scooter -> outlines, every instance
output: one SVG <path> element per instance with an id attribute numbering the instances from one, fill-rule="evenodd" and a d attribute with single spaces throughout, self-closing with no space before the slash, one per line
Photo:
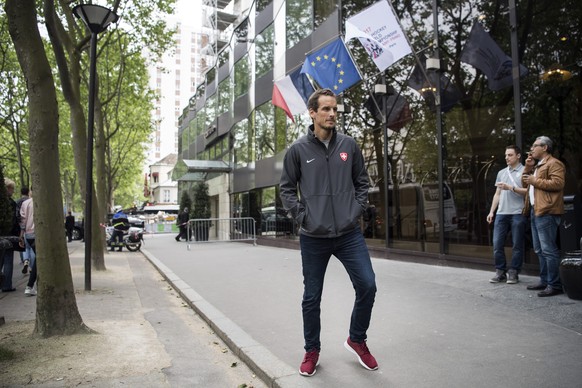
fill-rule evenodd
<path id="1" fill-rule="evenodd" d="M 106 229 L 106 234 L 107 246 L 111 248 L 115 248 L 116 247 L 120 249 L 126 247 L 129 251 L 134 252 L 140 250 L 142 243 L 146 244 L 143 239 L 143 229 L 136 227 L 130 227 L 127 231 L 123 231 L 124 235 L 123 236 L 122 242 L 112 242 L 112 236 L 115 228 L 109 225 Z"/>

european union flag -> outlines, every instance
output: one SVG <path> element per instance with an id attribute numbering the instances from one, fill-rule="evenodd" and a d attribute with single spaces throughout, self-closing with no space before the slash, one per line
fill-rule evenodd
<path id="1" fill-rule="evenodd" d="M 344 44 L 340 37 L 315 52 L 307 56 L 301 70 L 301 73 L 307 73 L 323 88 L 328 88 L 338 94 L 347 89 L 361 80 L 359 73 Z"/>

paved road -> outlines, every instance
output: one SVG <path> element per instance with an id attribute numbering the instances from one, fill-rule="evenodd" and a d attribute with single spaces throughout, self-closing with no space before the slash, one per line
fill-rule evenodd
<path id="1" fill-rule="evenodd" d="M 184 292 L 194 306 L 210 312 L 208 319 L 226 322 L 223 336 L 230 336 L 244 355 L 245 345 L 236 341 L 250 341 L 257 354 L 254 361 L 252 349 L 247 354 L 276 386 L 294 386 L 431 387 L 579 387 L 582 380 L 582 303 L 561 295 L 550 298 L 540 298 L 524 287 L 537 281 L 535 277 L 523 276 L 517 285 L 491 284 L 487 281 L 494 272 L 425 265 L 385 259 L 372 259 L 379 285 L 367 343 L 380 364 L 379 371 L 365 371 L 342 346 L 347 334 L 354 292 L 345 272 L 337 260 L 332 260 L 327 273 L 322 305 L 322 350 L 317 374 L 309 379 L 296 372 L 303 355 L 301 309 L 302 281 L 299 251 L 238 243 L 210 243 L 194 245 L 188 251 L 186 242 L 176 243 L 170 235 L 147 236 L 145 251 L 150 260 L 169 275 L 173 284 Z"/>

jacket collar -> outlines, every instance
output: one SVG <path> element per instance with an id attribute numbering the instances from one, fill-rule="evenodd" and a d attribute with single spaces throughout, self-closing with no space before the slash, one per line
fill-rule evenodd
<path id="1" fill-rule="evenodd" d="M 307 135 L 309 136 L 310 140 L 320 142 L 321 144 L 321 141 L 315 136 L 314 129 L 314 124 L 310 124 L 308 128 Z M 335 140 L 337 133 L 337 129 L 334 127 L 332 131 L 332 135 L 330 139 L 330 144 L 332 144 Z"/>

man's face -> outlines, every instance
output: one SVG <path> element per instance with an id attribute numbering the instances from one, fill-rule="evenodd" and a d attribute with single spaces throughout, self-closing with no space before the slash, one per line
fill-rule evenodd
<path id="1" fill-rule="evenodd" d="M 505 160 L 507 164 L 507 165 L 512 166 L 516 164 L 519 161 L 519 157 L 520 155 L 516 153 L 514 149 L 506 149 L 505 152 Z"/>
<path id="2" fill-rule="evenodd" d="M 536 140 L 532 145 L 530 149 L 532 157 L 537 160 L 543 159 L 544 152 L 546 151 L 547 147 L 547 146 L 541 144 L 540 140 L 536 138 Z"/>
<path id="3" fill-rule="evenodd" d="M 323 96 L 319 96 L 319 107 L 317 111 L 311 110 L 309 112 L 312 119 L 316 128 L 319 127 L 326 130 L 330 130 L 334 128 L 336 123 L 337 107 L 337 102 L 335 97 L 322 95 Z"/>
<path id="4" fill-rule="evenodd" d="M 12 197 L 13 194 L 15 189 L 13 186 L 6 186 L 6 190 L 7 190 L 8 197 Z"/>

